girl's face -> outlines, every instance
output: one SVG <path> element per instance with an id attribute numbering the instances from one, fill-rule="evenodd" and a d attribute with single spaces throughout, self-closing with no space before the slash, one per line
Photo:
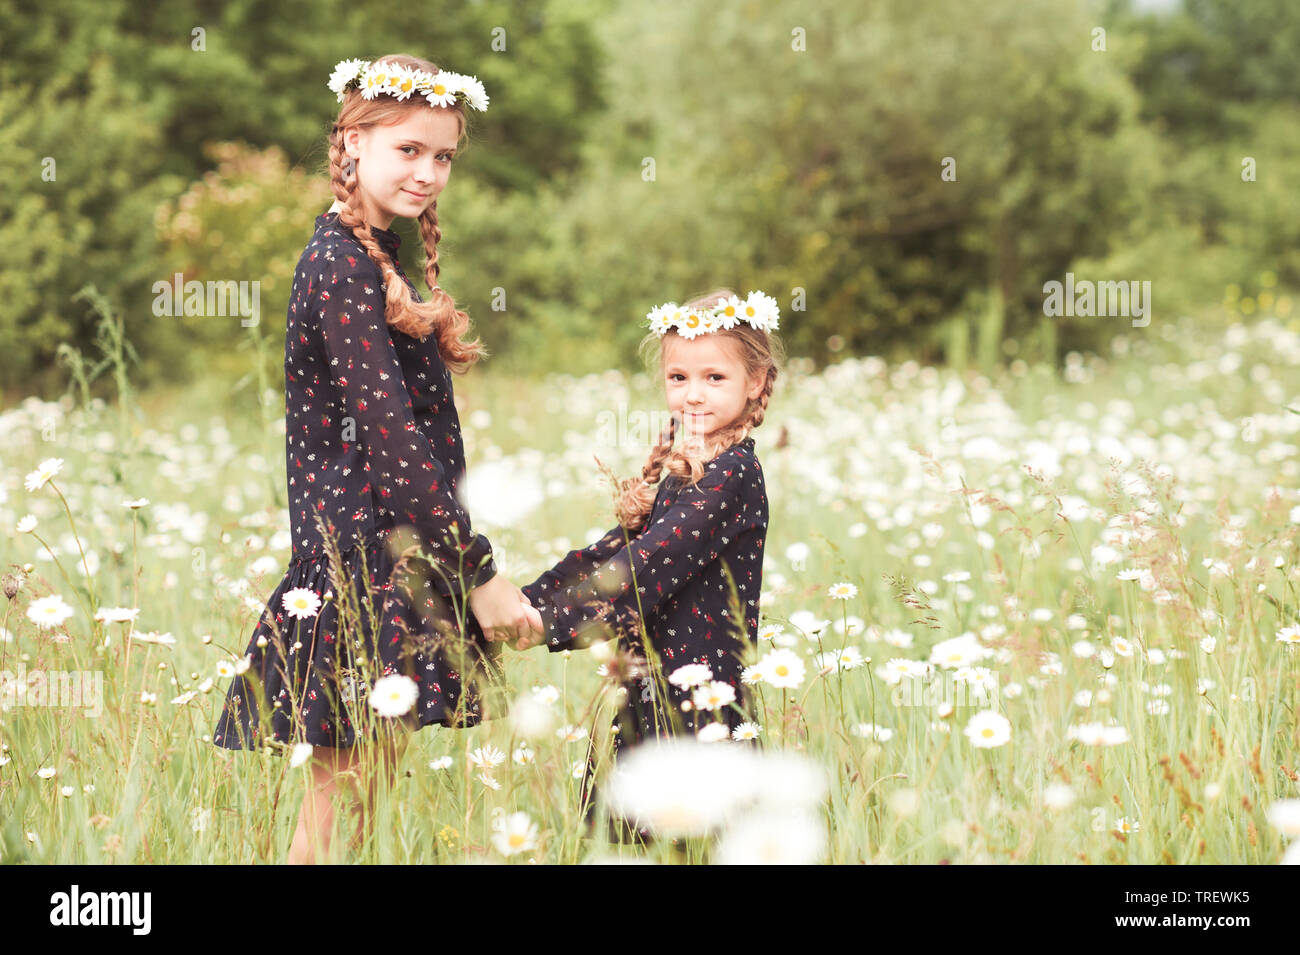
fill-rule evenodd
<path id="1" fill-rule="evenodd" d="M 671 332 L 664 338 L 663 371 L 669 411 L 681 413 L 685 437 L 696 436 L 706 439 L 739 419 L 749 399 L 756 399 L 762 391 L 763 381 L 759 378 L 748 379 L 736 345 L 719 333 L 704 334 L 688 341 Z"/>
<path id="2" fill-rule="evenodd" d="M 458 115 L 449 108 L 429 107 L 411 110 L 403 121 L 396 125 L 345 130 L 344 143 L 346 154 L 355 159 L 361 197 L 369 225 L 388 229 L 396 216 L 416 218 L 434 203 L 447 183 L 452 159 L 456 151 L 460 128 Z"/>

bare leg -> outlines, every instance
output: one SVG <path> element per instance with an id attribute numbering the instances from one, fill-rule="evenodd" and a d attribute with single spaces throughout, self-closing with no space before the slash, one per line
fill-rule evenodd
<path id="1" fill-rule="evenodd" d="M 328 748 L 319 747 L 310 764 L 310 779 L 288 855 L 288 864 L 315 864 L 328 859 L 335 820 L 334 797 L 341 792 L 354 797 L 353 811 L 358 819 L 349 847 L 355 852 L 361 849 L 376 799 L 378 783 L 382 780 L 391 788 L 395 780 L 397 764 L 404 752 L 409 733 L 403 730 L 390 735 L 382 735 L 378 743 L 363 753 L 359 747 Z"/>

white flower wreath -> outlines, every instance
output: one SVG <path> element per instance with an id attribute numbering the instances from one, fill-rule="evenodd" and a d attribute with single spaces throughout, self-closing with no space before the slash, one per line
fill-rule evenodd
<path id="1" fill-rule="evenodd" d="M 459 97 L 470 107 L 481 112 L 486 111 L 489 99 L 482 83 L 475 77 L 444 71 L 435 74 L 383 61 L 375 63 L 357 59 L 339 61 L 328 81 L 328 88 L 336 94 L 340 103 L 348 89 L 359 89 L 366 100 L 385 93 L 402 101 L 416 94 L 423 96 L 431 106 L 452 106 Z"/>

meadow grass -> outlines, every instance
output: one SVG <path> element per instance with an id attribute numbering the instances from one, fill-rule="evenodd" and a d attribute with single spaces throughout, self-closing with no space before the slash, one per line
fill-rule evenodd
<path id="1" fill-rule="evenodd" d="M 1014 363 L 989 377 L 866 357 L 816 371 L 792 360 L 756 438 L 770 505 L 758 656 L 790 649 L 807 667 L 797 687 L 757 686 L 761 745 L 808 755 L 827 775 L 822 861 L 841 863 L 1277 863 L 1287 845 L 1268 807 L 1297 797 L 1300 610 L 1298 606 L 1300 334 L 1264 318 L 1224 328 L 1168 323 L 1118 338 L 1106 358 L 1072 356 L 1062 371 Z M 244 863 L 284 861 L 308 771 L 271 752 L 230 752 L 209 743 L 232 670 L 290 556 L 284 483 L 282 399 L 251 374 L 231 394 L 229 382 L 204 379 L 181 391 L 138 394 L 117 374 L 118 401 L 27 399 L 0 415 L 6 457 L 0 501 L 8 590 L 0 646 L 0 860 L 13 863 Z M 534 651 L 504 656 L 513 693 L 535 694 L 552 715 L 550 731 L 525 742 L 509 719 L 468 730 L 425 728 L 410 736 L 392 790 L 380 788 L 371 835 L 357 853 L 336 838 L 333 859 L 366 862 L 710 860 L 709 839 L 622 849 L 588 836 L 579 821 L 578 782 L 591 734 L 604 743 L 613 698 L 592 654 Z M 646 375 L 499 377 L 489 363 L 456 383 L 469 460 L 468 507 L 507 577 L 519 585 L 615 524 L 595 457 L 623 474 L 640 465 L 661 405 Z M 78 672 L 102 678 L 101 711 L 44 699 L 33 675 Z M 134 621 L 94 620 L 110 607 L 139 609 Z M 493 840 L 517 811 L 521 838 Z"/>

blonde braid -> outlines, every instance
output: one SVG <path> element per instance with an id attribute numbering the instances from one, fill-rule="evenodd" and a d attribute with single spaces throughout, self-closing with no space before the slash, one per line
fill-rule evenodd
<path id="1" fill-rule="evenodd" d="M 626 479 L 620 482 L 618 488 L 619 495 L 615 504 L 615 512 L 620 525 L 631 531 L 640 530 L 652 509 L 656 492 L 654 488 L 661 478 L 664 463 L 671 453 L 678 423 L 678 416 L 674 414 L 659 441 L 654 447 L 639 477 Z"/>
<path id="2" fill-rule="evenodd" d="M 431 291 L 431 300 L 438 308 L 439 321 L 436 328 L 440 352 L 453 372 L 462 373 L 477 360 L 488 355 L 478 338 L 466 341 L 460 339 L 470 331 L 471 321 L 467 313 L 457 308 L 452 296 L 439 286 L 440 267 L 438 245 L 442 238 L 436 201 L 418 217 L 426 255 L 425 280 Z"/>

